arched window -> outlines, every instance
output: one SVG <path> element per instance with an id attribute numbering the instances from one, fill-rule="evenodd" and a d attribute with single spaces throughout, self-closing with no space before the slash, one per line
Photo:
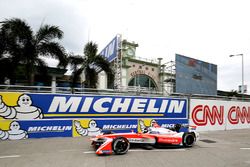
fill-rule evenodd
<path id="1" fill-rule="evenodd" d="M 148 88 L 149 90 L 153 90 L 157 89 L 157 86 L 154 80 L 150 77 L 146 75 L 137 75 L 131 79 L 128 84 L 128 86 L 138 86 Z"/>

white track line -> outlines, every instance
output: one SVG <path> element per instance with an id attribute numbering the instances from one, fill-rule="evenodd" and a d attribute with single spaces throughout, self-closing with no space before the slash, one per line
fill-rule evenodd
<path id="1" fill-rule="evenodd" d="M 74 152 L 83 151 L 87 151 L 89 149 L 66 149 L 64 150 L 58 150 L 58 152 Z"/>
<path id="2" fill-rule="evenodd" d="M 127 151 L 129 152 L 177 152 L 186 151 L 186 149 L 178 149 L 172 150 L 174 149 L 167 150 L 169 149 L 163 149 L 149 150 L 132 150 L 134 149 Z M 86 154 L 93 154 L 96 152 L 94 151 L 87 151 L 82 153 Z"/>
<path id="3" fill-rule="evenodd" d="M 239 148 L 242 150 L 250 150 L 250 148 Z"/>
<path id="4" fill-rule="evenodd" d="M 153 150 L 129 150 L 129 152 L 175 152 L 186 151 L 186 149 L 157 149 Z"/>
<path id="5" fill-rule="evenodd" d="M 87 151 L 82 153 L 86 154 L 94 154 L 96 152 L 94 151 Z"/>
<path id="6" fill-rule="evenodd" d="M 0 156 L 0 159 L 9 158 L 17 158 L 22 156 L 20 155 L 9 155 L 7 156 Z"/>

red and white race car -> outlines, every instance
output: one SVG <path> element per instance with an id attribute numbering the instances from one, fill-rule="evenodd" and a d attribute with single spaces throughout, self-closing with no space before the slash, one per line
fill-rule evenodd
<path id="1" fill-rule="evenodd" d="M 181 125 L 180 124 L 176 124 L 174 128 L 170 129 L 163 128 L 161 127 L 157 124 L 156 124 L 152 127 L 150 127 L 142 133 L 133 133 L 135 132 L 127 133 L 115 133 L 105 134 L 99 135 L 93 138 L 91 138 L 92 144 L 96 150 L 96 154 L 100 155 L 105 154 L 112 154 L 114 153 L 120 155 L 127 153 L 128 149 L 129 149 L 131 144 L 135 145 L 139 145 L 143 147 L 154 146 L 164 145 L 167 146 L 171 145 L 172 146 L 178 146 L 191 147 L 198 140 L 199 136 L 199 134 L 195 131 L 195 127 L 191 126 L 188 128 L 188 132 L 178 132 L 181 127 Z"/>

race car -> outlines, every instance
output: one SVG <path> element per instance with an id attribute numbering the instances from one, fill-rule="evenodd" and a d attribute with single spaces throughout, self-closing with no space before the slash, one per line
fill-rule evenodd
<path id="1" fill-rule="evenodd" d="M 93 138 L 91 138 L 92 144 L 96 151 L 96 155 L 109 154 L 114 154 L 121 155 L 127 153 L 131 145 L 138 145 L 143 147 L 154 146 L 177 146 L 192 147 L 194 143 L 198 140 L 199 134 L 195 131 L 195 127 L 191 126 L 187 128 L 190 129 L 186 132 L 178 132 L 182 126 L 180 124 L 176 124 L 172 129 L 163 128 L 156 124 L 148 128 L 142 132 L 138 133 L 133 132 L 127 133 L 105 133 L 97 136 Z"/>

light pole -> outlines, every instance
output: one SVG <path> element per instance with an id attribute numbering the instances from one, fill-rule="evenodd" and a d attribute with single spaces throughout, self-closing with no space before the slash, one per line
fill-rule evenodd
<path id="1" fill-rule="evenodd" d="M 244 90 L 244 60 L 243 56 L 244 58 L 243 54 L 238 54 L 234 55 L 230 55 L 229 57 L 240 56 L 242 57 L 242 81 L 241 90 L 242 96 L 243 98 Z"/>

